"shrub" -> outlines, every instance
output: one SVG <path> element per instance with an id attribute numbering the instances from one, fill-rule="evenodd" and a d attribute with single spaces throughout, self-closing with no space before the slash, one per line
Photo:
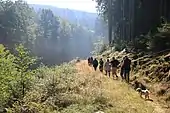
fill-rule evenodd
<path id="1" fill-rule="evenodd" d="M 167 36 L 163 34 L 158 34 L 156 35 L 151 38 L 150 39 L 148 45 L 150 50 L 154 52 L 158 52 L 163 50 L 170 49 L 170 37 L 169 39 L 170 33 L 169 36 Z"/>
<path id="2" fill-rule="evenodd" d="M 115 39 L 113 45 L 114 46 L 116 51 L 121 51 L 128 46 L 127 42 L 119 39 Z"/>
<path id="3" fill-rule="evenodd" d="M 86 78 L 87 75 L 81 75 L 81 79 L 79 74 L 77 74 L 75 68 L 70 64 L 63 64 L 63 65 L 47 68 L 49 67 L 43 66 L 37 69 L 36 74 L 36 79 L 34 85 L 31 90 L 28 91 L 22 101 L 22 103 L 20 102 L 16 102 L 13 106 L 12 108 L 8 109 L 11 113 L 14 112 L 20 112 L 21 109 L 25 108 L 25 113 L 26 111 L 33 112 L 46 112 L 55 113 L 59 112 L 64 113 L 69 111 L 70 112 L 84 112 L 86 113 L 93 112 L 101 108 L 105 107 L 106 101 L 106 100 L 105 96 L 101 95 L 101 91 L 99 89 L 99 83 L 100 83 L 99 79 L 94 79 L 93 77 L 95 76 L 90 76 Z"/>
<path id="4" fill-rule="evenodd" d="M 165 23 L 167 24 L 162 24 L 162 27 L 156 29 L 158 29 L 158 32 L 153 34 L 150 34 L 150 37 L 148 38 L 147 45 L 149 50 L 154 52 L 158 52 L 166 49 L 170 49 L 170 37 L 169 39 L 170 33 L 170 24 L 169 24 Z"/>
<path id="5" fill-rule="evenodd" d="M 12 86 L 15 86 L 16 82 L 15 80 L 18 78 L 16 78 L 17 72 L 17 70 L 14 63 L 13 63 L 15 59 L 15 56 L 13 55 L 7 50 L 5 48 L 3 45 L 0 45 L 0 70 L 1 68 L 0 75 L 0 104 L 1 102 L 0 106 L 2 106 L 6 105 L 7 102 L 8 104 L 9 99 L 12 95 L 13 92 L 12 91 L 14 87 Z"/>
<path id="6" fill-rule="evenodd" d="M 142 35 L 138 37 L 134 38 L 134 40 L 132 41 L 127 41 L 119 39 L 115 39 L 114 42 L 114 46 L 116 51 L 120 51 L 126 47 L 136 52 L 140 52 L 142 51 L 147 52 L 151 51 L 149 52 L 158 52 L 163 50 L 170 49 L 170 37 L 169 39 L 170 33 L 170 24 L 166 24 L 168 23 L 164 24 L 163 23 L 162 27 L 154 29 L 154 33 L 152 29 L 147 35 Z"/>
<path id="7" fill-rule="evenodd" d="M 0 75 L 0 103 L 2 103 L 0 106 L 1 107 L 5 107 L 12 106 L 12 103 L 20 99 L 24 96 L 25 91 L 29 89 L 31 86 L 33 71 L 32 72 L 29 68 L 35 61 L 35 59 L 34 58 L 29 56 L 29 54 L 25 48 L 21 45 L 20 45 L 16 47 L 16 51 L 17 53 L 15 55 L 10 53 L 10 51 L 5 49 L 6 48 L 2 45 L 0 45 L 0 70 L 1 68 Z"/>
<path id="8" fill-rule="evenodd" d="M 133 43 L 132 41 L 132 44 L 133 48 L 137 51 L 141 51 L 139 52 L 143 51 L 147 51 L 147 44 L 149 36 L 145 35 L 147 36 L 141 35 L 140 37 L 135 39 Z"/>

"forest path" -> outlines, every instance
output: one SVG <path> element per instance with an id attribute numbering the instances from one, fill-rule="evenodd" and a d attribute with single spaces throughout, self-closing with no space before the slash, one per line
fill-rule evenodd
<path id="1" fill-rule="evenodd" d="M 113 109 L 104 112 L 109 113 L 107 112 L 112 113 L 114 112 L 119 113 L 170 113 L 164 108 L 162 108 L 160 104 L 155 100 L 154 99 L 154 98 L 151 94 L 151 99 L 152 97 L 153 101 L 146 101 L 142 98 L 140 98 L 139 94 L 135 91 L 127 84 L 123 82 L 120 80 L 113 80 L 112 76 L 111 78 L 110 78 L 106 76 L 98 70 L 95 72 L 92 67 L 88 66 L 87 61 L 85 60 L 83 60 L 75 64 L 77 71 L 78 69 L 78 73 L 86 76 L 86 77 L 90 76 L 95 76 L 92 78 L 96 79 L 100 79 L 101 81 L 100 87 L 102 91 L 103 90 L 105 95 L 107 95 L 114 105 L 115 104 L 116 104 Z M 88 77 L 90 78 L 92 77 Z"/>

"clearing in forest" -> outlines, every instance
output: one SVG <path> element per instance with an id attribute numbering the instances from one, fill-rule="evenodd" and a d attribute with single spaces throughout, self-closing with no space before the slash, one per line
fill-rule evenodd
<path id="1" fill-rule="evenodd" d="M 101 95 L 103 95 L 108 98 L 107 101 L 109 101 L 110 105 L 111 106 L 103 110 L 103 112 L 108 113 L 166 113 L 166 112 L 154 99 L 153 102 L 149 101 L 145 101 L 144 99 L 140 98 L 139 94 L 127 84 L 123 82 L 120 80 L 113 80 L 113 78 L 106 77 L 106 76 L 98 71 L 95 72 L 91 67 L 87 65 L 87 61 L 83 60 L 76 64 L 76 68 L 82 78 L 90 79 L 91 81 L 96 82 L 97 80 L 101 82 L 98 83 L 100 92 L 101 90 Z"/>

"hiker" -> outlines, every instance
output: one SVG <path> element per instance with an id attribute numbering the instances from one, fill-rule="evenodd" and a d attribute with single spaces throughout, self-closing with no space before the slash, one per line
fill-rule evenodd
<path id="1" fill-rule="evenodd" d="M 106 77 L 108 73 L 110 78 L 110 76 L 111 66 L 108 58 L 104 66 L 104 67 L 106 74 L 105 72 Z"/>
<path id="2" fill-rule="evenodd" d="M 124 72 L 122 73 L 124 73 L 124 77 L 127 83 L 128 82 L 129 84 L 129 78 L 131 67 L 131 60 L 127 57 L 129 56 L 125 56 L 124 60 L 123 61 L 122 67 Z"/>
<path id="3" fill-rule="evenodd" d="M 91 57 L 90 60 L 90 65 L 94 64 L 93 63 L 93 57 Z"/>
<path id="4" fill-rule="evenodd" d="M 116 78 L 118 78 L 117 73 L 117 69 L 120 62 L 113 57 L 111 63 L 110 61 L 111 64 L 112 70 L 112 74 L 113 78 L 115 74 Z"/>
<path id="5" fill-rule="evenodd" d="M 91 63 L 91 57 L 88 57 L 88 64 L 90 67 Z"/>
<path id="6" fill-rule="evenodd" d="M 93 60 L 93 66 L 95 71 L 96 71 L 98 66 L 98 62 L 96 58 Z"/>
<path id="7" fill-rule="evenodd" d="M 102 57 L 99 62 L 99 69 L 102 73 L 103 71 L 103 65 L 104 63 Z"/>
<path id="8" fill-rule="evenodd" d="M 123 59 L 120 64 L 121 69 L 120 70 L 120 75 L 123 81 L 125 79 L 124 74 L 124 72 L 123 63 L 125 59 L 125 57 L 123 57 Z"/>

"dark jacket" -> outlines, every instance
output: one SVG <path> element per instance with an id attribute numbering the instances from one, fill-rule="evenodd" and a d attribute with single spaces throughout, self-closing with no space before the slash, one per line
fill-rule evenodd
<path id="1" fill-rule="evenodd" d="M 117 60 L 113 60 L 110 62 L 112 67 L 118 67 L 118 66 L 120 62 Z"/>
<path id="2" fill-rule="evenodd" d="M 98 66 L 98 61 L 97 60 L 93 60 L 93 66 L 96 67 Z"/>
<path id="3" fill-rule="evenodd" d="M 124 60 L 121 68 L 125 69 L 126 70 L 130 70 L 131 68 L 131 60 L 128 58 Z"/>
<path id="4" fill-rule="evenodd" d="M 104 63 L 103 60 L 100 60 L 99 62 L 100 66 L 103 66 Z"/>
<path id="5" fill-rule="evenodd" d="M 91 59 L 92 58 L 88 58 L 88 63 L 90 63 Z"/>

